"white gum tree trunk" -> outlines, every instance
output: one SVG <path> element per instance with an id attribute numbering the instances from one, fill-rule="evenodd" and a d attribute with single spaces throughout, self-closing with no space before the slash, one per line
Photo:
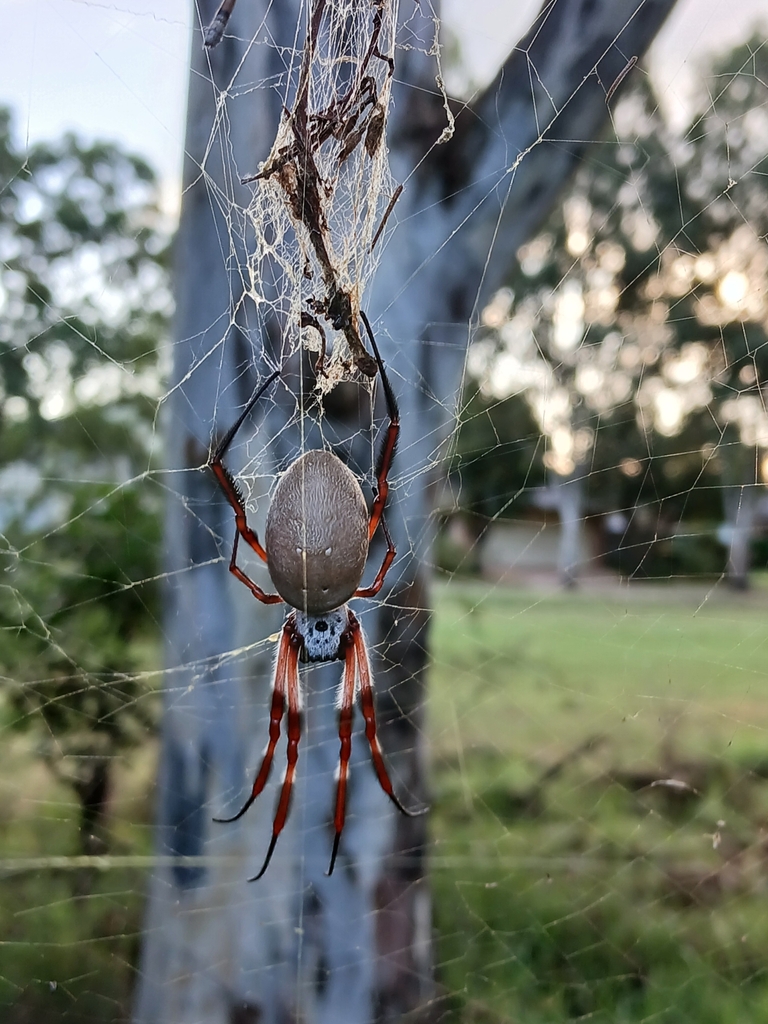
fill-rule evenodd
<path id="1" fill-rule="evenodd" d="M 249 884 L 265 853 L 274 805 L 275 781 L 237 825 L 212 824 L 212 814 L 233 811 L 248 789 L 265 743 L 274 644 L 263 642 L 280 627 L 282 612 L 259 605 L 227 571 L 234 519 L 205 467 L 210 439 L 230 427 L 263 371 L 251 355 L 271 346 L 279 325 L 257 323 L 242 298 L 244 217 L 250 194 L 237 183 L 267 156 L 281 111 L 271 90 L 257 87 L 280 73 L 280 46 L 294 47 L 302 6 L 298 0 L 238 0 L 224 42 L 206 54 L 198 31 L 193 41 L 182 215 L 175 261 L 177 307 L 173 379 L 166 411 L 169 497 L 166 536 L 166 688 L 158 794 L 157 864 L 151 882 L 135 1009 L 135 1024 L 360 1024 L 401 1019 L 433 998 L 426 856 L 427 820 L 400 817 L 377 787 L 357 721 L 348 817 L 335 874 L 326 876 L 338 741 L 333 697 L 341 665 L 302 670 L 306 700 L 298 779 L 290 819 L 264 880 Z M 431 492 L 444 440 L 453 424 L 472 322 L 503 279 L 520 245 L 539 227 L 588 145 L 599 136 L 608 115 L 607 93 L 633 56 L 642 56 L 674 0 L 557 0 L 475 103 L 458 115 L 453 140 L 434 147 L 446 123 L 432 58 L 416 49 L 400 50 L 388 140 L 394 174 L 406 187 L 392 217 L 400 224 L 387 247 L 367 307 L 401 406 L 402 432 L 387 515 L 399 554 L 378 601 L 356 605 L 371 642 L 382 741 L 397 789 L 411 805 L 428 798 L 422 724 L 429 617 L 427 559 L 432 539 Z M 435 29 L 427 5 L 408 5 L 409 28 L 429 51 Z M 286 421 L 275 402 L 252 427 L 274 435 Z M 198 0 L 200 22 L 208 24 L 218 0 Z M 358 437 L 361 423 L 339 415 L 335 425 Z M 262 525 L 266 501 L 249 514 Z M 255 38 L 274 40 L 275 46 L 249 45 Z M 382 557 L 378 541 L 370 561 Z"/>
<path id="2" fill-rule="evenodd" d="M 585 494 L 585 468 L 579 465 L 569 477 L 557 477 L 553 483 L 556 499 L 556 505 L 560 521 L 560 543 L 558 553 L 558 574 L 561 584 L 566 588 L 573 588 L 578 584 L 583 554 L 583 533 Z"/>
<path id="3" fill-rule="evenodd" d="M 730 586 L 737 590 L 748 590 L 752 543 L 754 538 L 760 488 L 758 484 L 758 453 L 755 448 L 741 444 L 734 429 L 726 432 L 729 443 L 724 450 L 728 453 L 722 491 L 724 518 L 728 536 L 728 557 L 726 573 Z"/>

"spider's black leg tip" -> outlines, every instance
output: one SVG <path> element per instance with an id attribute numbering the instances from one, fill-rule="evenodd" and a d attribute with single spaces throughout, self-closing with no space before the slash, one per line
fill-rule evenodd
<path id="1" fill-rule="evenodd" d="M 426 806 L 420 808 L 414 809 L 404 809 L 406 816 L 415 818 L 423 816 L 429 813 L 430 808 L 427 804 Z"/>
<path id="2" fill-rule="evenodd" d="M 340 843 L 341 833 L 337 832 L 335 835 L 332 851 L 329 867 L 326 873 L 327 877 L 330 877 L 333 873 L 336 861 Z"/>
<path id="3" fill-rule="evenodd" d="M 228 817 L 220 817 L 214 816 L 212 819 L 213 822 L 227 824 L 232 823 L 240 819 L 250 807 L 254 801 L 252 797 L 246 803 L 235 815 Z"/>
<path id="4" fill-rule="evenodd" d="M 247 880 L 249 882 L 259 881 L 264 875 L 270 863 L 277 841 L 278 836 L 273 834 L 263 865 L 258 873 Z"/>
<path id="5" fill-rule="evenodd" d="M 421 817 L 429 812 L 430 808 L 427 804 L 421 808 L 411 809 L 406 808 L 392 792 L 389 797 L 398 810 L 404 815 L 411 818 Z"/>

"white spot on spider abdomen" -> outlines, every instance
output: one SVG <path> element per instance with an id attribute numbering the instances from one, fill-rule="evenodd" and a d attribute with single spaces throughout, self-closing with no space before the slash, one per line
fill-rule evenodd
<path id="1" fill-rule="evenodd" d="M 368 552 L 368 512 L 360 486 L 354 475 L 333 453 L 313 449 L 297 459 L 279 480 L 266 519 L 265 540 L 269 571 L 275 587 L 286 603 L 310 616 L 322 615 L 346 603 L 360 584 Z"/>

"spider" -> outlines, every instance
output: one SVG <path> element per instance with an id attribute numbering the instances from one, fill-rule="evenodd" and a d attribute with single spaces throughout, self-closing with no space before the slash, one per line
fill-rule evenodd
<path id="1" fill-rule="evenodd" d="M 222 461 L 237 432 L 262 395 L 282 372 L 277 369 L 255 392 L 238 419 L 211 454 L 208 463 L 235 514 L 236 529 L 229 570 L 263 604 L 286 603 L 291 610 L 284 623 L 277 656 L 270 714 L 269 743 L 249 796 L 239 812 L 229 818 L 214 818 L 218 822 L 231 823 L 243 816 L 263 790 L 269 776 L 287 702 L 287 768 L 276 809 L 270 843 L 261 869 L 250 881 L 259 880 L 266 871 L 287 818 L 296 767 L 301 730 L 298 662 L 345 661 L 338 695 L 340 752 L 334 819 L 335 832 L 328 875 L 333 873 L 344 824 L 355 696 L 358 692 L 374 769 L 382 789 L 401 813 L 414 817 L 427 809 L 407 810 L 394 792 L 378 741 L 369 656 L 360 622 L 347 605 L 349 598 L 371 598 L 379 592 L 397 552 L 383 517 L 388 491 L 388 478 L 400 430 L 398 406 L 366 314 L 360 311 L 372 347 L 385 396 L 389 422 L 376 465 L 376 488 L 370 514 L 357 478 L 334 453 L 321 449 L 307 451 L 292 463 L 278 481 L 266 519 L 264 545 L 248 524 L 244 500 L 240 485 Z M 240 537 L 267 565 L 276 593 L 267 593 L 236 564 Z M 371 587 L 360 587 L 371 541 L 380 524 L 388 546 L 383 561 Z"/>

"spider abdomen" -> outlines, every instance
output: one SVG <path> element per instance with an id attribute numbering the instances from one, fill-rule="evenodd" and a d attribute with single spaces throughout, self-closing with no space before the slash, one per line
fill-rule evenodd
<path id="1" fill-rule="evenodd" d="M 320 615 L 344 605 L 359 587 L 368 554 L 368 511 L 358 480 L 337 456 L 324 450 L 311 450 L 296 460 L 281 477 L 275 490 L 266 520 L 265 543 L 270 574 L 276 590 L 287 604 L 310 615 Z"/>

